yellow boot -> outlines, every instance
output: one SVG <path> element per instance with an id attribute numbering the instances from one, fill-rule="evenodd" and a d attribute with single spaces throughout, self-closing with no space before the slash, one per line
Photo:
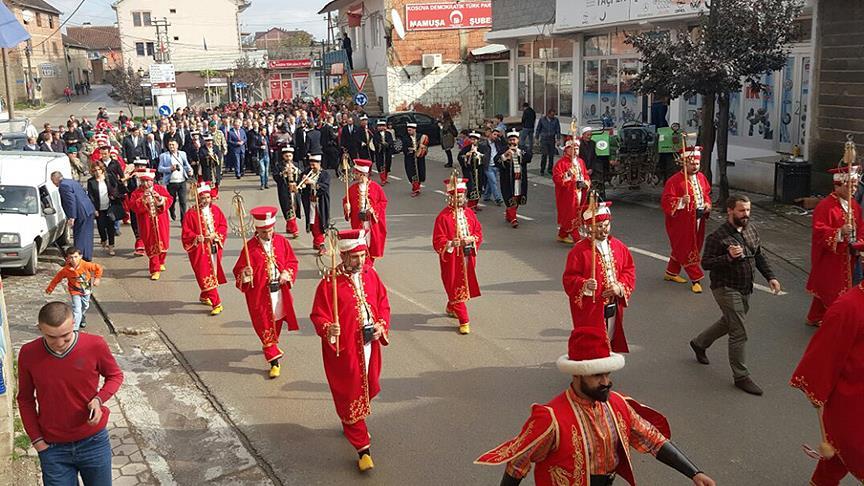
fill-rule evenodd
<path id="1" fill-rule="evenodd" d="M 220 305 L 222 304 L 218 305 L 212 309 L 210 315 L 212 316 L 216 316 L 222 313 L 224 309 L 222 305 Z"/>
<path id="2" fill-rule="evenodd" d="M 210 299 L 208 298 L 201 298 L 200 297 L 199 302 L 205 305 L 210 306 L 212 307 L 212 303 Z"/>
<path id="3" fill-rule="evenodd" d="M 703 291 L 702 287 L 700 282 L 693 282 L 691 288 L 692 292 L 698 294 L 702 293 Z"/>
<path id="4" fill-rule="evenodd" d="M 561 236 L 556 236 L 556 240 L 559 242 L 567 244 L 573 244 L 574 240 L 569 235 L 567 236 L 562 238 Z"/>
<path id="5" fill-rule="evenodd" d="M 674 275 L 667 272 L 667 273 L 664 274 L 664 281 L 671 281 L 677 283 L 685 283 L 688 281 L 687 280 L 679 275 L 676 274 Z"/>
<path id="6" fill-rule="evenodd" d="M 160 272 L 155 272 L 151 274 L 150 278 L 152 281 L 156 281 L 160 279 Z"/>
<path id="7" fill-rule="evenodd" d="M 165 271 L 166 269 L 165 265 L 163 264 L 161 265 L 160 266 L 160 271 Z"/>
<path id="8" fill-rule="evenodd" d="M 279 377 L 281 373 L 280 366 L 278 365 L 272 365 L 269 372 L 269 377 L 272 379 Z"/>
<path id="9" fill-rule="evenodd" d="M 457 316 L 448 306 L 445 310 L 446 315 L 451 318 L 457 318 Z"/>
<path id="10" fill-rule="evenodd" d="M 459 333 L 463 335 L 466 335 L 470 333 L 470 323 L 464 323 L 466 324 L 461 324 L 459 327 Z"/>
<path id="11" fill-rule="evenodd" d="M 374 468 L 374 464 L 372 460 L 371 455 L 367 453 L 362 455 L 358 462 L 358 467 L 361 472 L 364 472 Z"/>

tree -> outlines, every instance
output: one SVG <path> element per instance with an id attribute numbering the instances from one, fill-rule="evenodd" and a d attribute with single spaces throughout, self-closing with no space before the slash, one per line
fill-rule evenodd
<path id="1" fill-rule="evenodd" d="M 798 38 L 794 22 L 801 12 L 803 0 L 711 0 L 708 13 L 700 13 L 698 27 L 689 33 L 680 33 L 675 40 L 651 32 L 628 36 L 627 41 L 640 53 L 643 67 L 636 77 L 634 87 L 639 93 L 683 97 L 703 95 L 701 142 L 703 146 L 703 169 L 711 180 L 711 160 L 716 131 L 717 155 L 721 202 L 729 196 L 727 169 L 728 129 L 731 94 L 740 91 L 745 84 L 757 92 L 772 88 L 761 84 L 762 75 L 781 69 L 785 64 L 790 44 Z M 716 100 L 717 106 L 717 127 L 714 126 L 714 106 Z"/>
<path id="2" fill-rule="evenodd" d="M 134 117 L 134 108 L 139 102 L 143 103 L 143 97 L 144 93 L 141 86 L 143 79 L 134 71 L 130 65 L 125 65 L 111 71 L 107 77 L 115 95 L 127 105 L 130 115 Z"/>
<path id="3" fill-rule="evenodd" d="M 234 82 L 241 82 L 248 85 L 251 93 L 258 96 L 260 98 L 262 86 L 266 78 L 266 63 L 262 61 L 260 63 L 246 56 L 235 60 L 235 67 L 233 71 L 233 78 Z"/>

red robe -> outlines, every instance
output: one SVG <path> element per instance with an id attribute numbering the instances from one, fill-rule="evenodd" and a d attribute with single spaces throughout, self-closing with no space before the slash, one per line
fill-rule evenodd
<path id="1" fill-rule="evenodd" d="M 861 415 L 864 410 L 864 317 L 864 285 L 860 284 L 838 298 L 826 313 L 821 326 L 813 336 L 791 379 L 791 385 L 802 390 L 815 406 L 823 407 L 823 422 L 827 437 L 848 470 L 860 481 L 864 481 L 864 422 Z"/>
<path id="2" fill-rule="evenodd" d="M 852 273 L 856 256 L 851 255 L 848 240 L 837 241 L 838 230 L 846 223 L 846 214 L 837 196 L 833 193 L 818 203 L 813 214 L 813 221 L 811 255 L 811 271 L 805 289 L 819 299 L 824 307 L 830 306 L 838 296 L 852 287 Z M 852 204 L 854 211 L 853 227 L 857 229 L 857 240 L 859 244 L 864 238 L 864 222 L 861 208 L 853 199 Z"/>
<path id="3" fill-rule="evenodd" d="M 608 241 L 612 252 L 613 266 L 609 269 L 614 271 L 617 282 L 624 287 L 624 296 L 605 299 L 601 295 L 610 283 L 606 277 L 606 264 L 600 256 L 599 247 L 593 262 L 596 274 L 597 286 L 593 297 L 584 295 L 584 285 L 592 276 L 592 238 L 585 238 L 577 242 L 568 254 L 565 270 L 563 276 L 563 285 L 569 301 L 574 328 L 583 325 L 599 326 L 606 330 L 606 320 L 604 316 L 604 304 L 614 302 L 618 304 L 615 320 L 614 335 L 611 341 L 612 352 L 624 353 L 629 352 L 623 328 L 623 312 L 635 287 L 635 266 L 630 251 L 619 239 L 609 236 Z"/>
<path id="4" fill-rule="evenodd" d="M 688 274 L 692 276 L 704 276 L 701 266 L 701 255 L 706 233 L 707 219 L 701 220 L 697 227 L 697 210 L 695 193 L 697 189 L 701 190 L 703 201 L 703 207 L 710 208 L 711 204 L 710 196 L 711 186 L 706 177 L 700 171 L 696 175 L 698 188 L 691 185 L 692 179 L 686 183 L 682 171 L 678 171 L 667 180 L 661 198 L 661 204 L 665 217 L 666 232 L 671 246 L 671 258 L 683 267 L 691 267 Z M 691 200 L 688 206 L 679 209 L 679 204 L 684 196 L 689 194 Z"/>
<path id="5" fill-rule="evenodd" d="M 360 271 L 363 290 L 356 289 L 350 276 L 340 274 L 336 276 L 338 313 L 341 333 L 336 343 L 339 347 L 339 356 L 336 355 L 336 345 L 331 344 L 327 336 L 327 328 L 335 321 L 333 311 L 333 283 L 329 276 L 320 281 L 316 290 L 310 317 L 317 333 L 322 338 L 322 354 L 325 371 L 338 415 L 343 423 L 351 425 L 365 419 L 371 412 L 371 401 L 380 391 L 379 379 L 382 365 L 381 345 L 389 345 L 390 307 L 386 289 L 373 267 L 367 265 Z M 380 339 L 371 341 L 367 372 L 367 363 L 362 330 L 364 320 L 363 301 L 368 304 L 372 322 L 383 322 L 385 331 Z"/>
<path id="6" fill-rule="evenodd" d="M 387 233 L 386 222 L 386 210 L 388 201 L 384 191 L 376 182 L 369 180 L 367 197 L 369 206 L 374 209 L 374 217 L 365 222 L 360 220 L 359 213 L 362 206 L 360 199 L 359 181 L 349 187 L 347 196 L 343 198 L 343 209 L 348 201 L 350 201 L 350 215 L 346 216 L 350 222 L 352 229 L 367 229 L 369 255 L 374 258 L 379 258 L 383 256 Z"/>
<path id="7" fill-rule="evenodd" d="M 273 303 L 269 289 L 270 276 L 267 258 L 263 245 L 256 236 L 247 241 L 250 265 L 253 270 L 253 278 L 251 283 L 244 283 L 242 279 L 243 268 L 247 266 L 246 254 L 242 249 L 233 271 L 236 280 L 235 284 L 245 295 L 247 307 L 253 326 L 261 341 L 265 357 L 268 362 L 280 358 L 283 354 L 278 345 L 283 322 L 287 326 L 289 331 L 299 330 L 299 328 L 293 306 L 293 300 L 290 290 L 296 280 L 298 265 L 298 261 L 286 237 L 273 233 L 272 243 L 276 266 L 276 276 L 286 269 L 290 274 L 290 285 L 283 285 L 280 289 L 282 305 L 282 316 L 274 315 Z"/>
<path id="8" fill-rule="evenodd" d="M 460 248 L 452 248 L 448 250 L 447 243 L 456 238 L 456 219 L 454 207 L 446 207 L 438 215 L 435 222 L 432 238 L 433 247 L 439 255 L 439 260 L 442 280 L 450 303 L 465 302 L 471 298 L 481 296 L 475 270 L 476 264 L 476 252 L 482 244 L 482 228 L 474 212 L 468 208 L 460 208 L 464 213 L 468 228 L 468 234 L 464 234 L 463 237 L 476 236 L 475 249 L 475 254 L 464 257 Z"/>
<path id="9" fill-rule="evenodd" d="M 571 234 L 576 233 L 582 222 L 582 213 L 588 202 L 588 187 L 590 180 L 584 161 L 577 157 L 578 176 L 574 178 L 569 172 L 574 166 L 573 160 L 565 155 L 557 161 L 553 169 L 552 176 L 555 186 L 555 196 L 559 230 L 561 234 L 566 233 Z M 586 187 L 577 189 L 577 180 L 581 180 L 586 183 Z"/>
<path id="10" fill-rule="evenodd" d="M 533 404 L 531 415 L 524 425 L 519 435 L 479 457 L 474 464 L 497 465 L 509 462 L 531 452 L 536 444 L 550 440 L 554 441 L 554 446 L 540 461 L 533 458 L 531 462 L 535 462 L 534 477 L 536 486 L 590 486 L 591 472 L 587 442 L 585 437 L 583 421 L 578 417 L 572 391 L 569 389 L 544 405 Z M 658 412 L 616 392 L 611 392 L 608 403 L 617 418 L 614 424 L 619 462 L 615 472 L 631 485 L 636 485 L 632 469 L 630 445 L 628 440 L 633 423 L 640 417 L 649 423 L 655 443 L 665 443 L 672 435 L 666 418 Z"/>
<path id="11" fill-rule="evenodd" d="M 187 253 L 194 273 L 199 286 L 202 291 L 207 291 L 227 282 L 222 265 L 223 249 L 227 234 L 227 221 L 219 206 L 210 204 L 213 226 L 210 233 L 202 224 L 199 212 L 195 206 L 184 215 L 182 227 L 181 238 L 184 249 Z M 217 251 L 213 262 L 210 246 L 215 239 Z M 197 240 L 198 234 L 204 234 L 206 240 L 201 244 Z"/>
<path id="12" fill-rule="evenodd" d="M 154 257 L 168 252 L 170 240 L 170 224 L 167 210 L 174 200 L 165 187 L 157 184 L 153 186 L 153 191 L 165 198 L 164 206 L 157 206 L 155 218 L 151 216 L 150 210 L 146 202 L 144 186 L 138 186 L 129 197 L 129 207 L 136 215 L 138 223 L 140 238 L 144 244 L 145 252 L 148 257 Z"/>

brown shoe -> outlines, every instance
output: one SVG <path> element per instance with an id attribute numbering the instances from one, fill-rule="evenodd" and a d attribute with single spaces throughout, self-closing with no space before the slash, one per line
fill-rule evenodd
<path id="1" fill-rule="evenodd" d="M 697 361 L 701 364 L 706 365 L 711 364 L 707 356 L 705 349 L 698 346 L 692 339 L 689 343 L 695 354 Z"/>
<path id="2" fill-rule="evenodd" d="M 749 394 L 759 396 L 763 395 L 763 390 L 748 376 L 735 381 L 735 386 L 740 389 Z"/>

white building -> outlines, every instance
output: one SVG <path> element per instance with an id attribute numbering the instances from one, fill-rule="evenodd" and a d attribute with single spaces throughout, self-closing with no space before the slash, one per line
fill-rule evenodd
<path id="1" fill-rule="evenodd" d="M 154 61 L 165 60 L 174 64 L 178 72 L 187 71 L 230 69 L 238 58 L 243 57 L 239 25 L 239 14 L 251 5 L 251 0 L 116 0 L 112 6 L 116 12 L 124 59 L 134 71 L 141 67 L 146 71 Z M 157 38 L 157 27 L 158 23 L 166 23 L 167 27 L 158 27 L 163 34 Z"/>

